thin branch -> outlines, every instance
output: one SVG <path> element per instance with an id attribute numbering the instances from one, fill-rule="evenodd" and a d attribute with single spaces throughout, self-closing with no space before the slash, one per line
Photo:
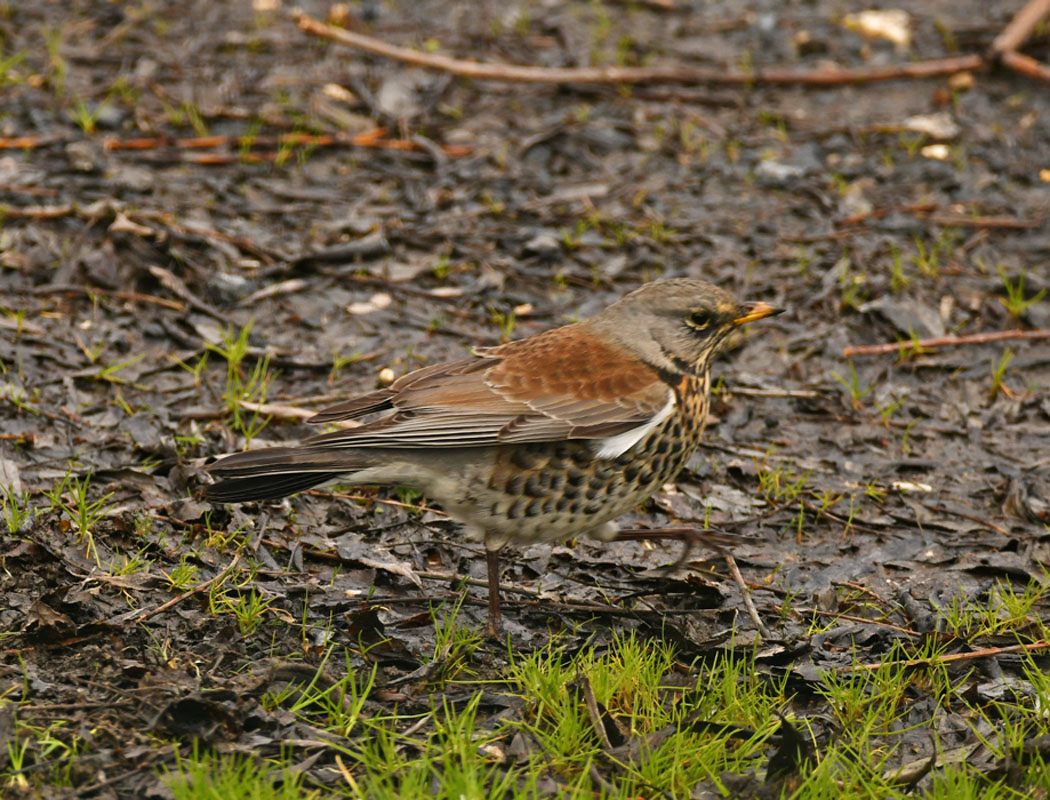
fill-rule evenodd
<path id="1" fill-rule="evenodd" d="M 240 407 L 251 412 L 282 420 L 305 421 L 314 416 L 317 412 L 289 405 L 268 403 L 257 403 L 243 400 L 238 403 Z"/>
<path id="2" fill-rule="evenodd" d="M 4 203 L 0 205 L 0 219 L 35 219 L 39 220 L 56 219 L 71 215 L 76 212 L 74 206 L 70 204 L 42 206 L 17 206 Z"/>
<path id="3" fill-rule="evenodd" d="M 191 589 L 186 591 L 150 610 L 140 610 L 126 617 L 117 617 L 120 622 L 140 623 L 152 618 L 172 608 L 176 605 L 195 595 L 208 590 L 217 582 L 222 580 L 232 572 L 240 560 L 240 555 L 238 551 L 226 568 L 208 580 Z"/>
<path id="4" fill-rule="evenodd" d="M 741 591 L 741 598 L 747 613 L 760 635 L 767 640 L 771 638 L 770 632 L 761 619 L 756 608 L 747 584 L 740 571 L 732 554 L 726 552 L 724 557 L 731 574 Z"/>
<path id="5" fill-rule="evenodd" d="M 95 286 L 85 286 L 77 284 L 51 284 L 37 287 L 33 287 L 23 290 L 26 294 L 37 295 L 78 294 L 88 296 L 110 297 L 132 303 L 142 303 L 155 305 L 173 310 L 180 313 L 186 313 L 187 307 L 183 303 L 167 298 L 138 292 L 103 289 Z"/>
<path id="6" fill-rule="evenodd" d="M 1009 52 L 1017 50 L 1029 37 L 1042 18 L 1050 13 L 1050 0 L 1031 0 L 1023 6 L 992 43 L 989 52 L 992 56 L 1002 57 Z"/>
<path id="7" fill-rule="evenodd" d="M 875 209 L 854 214 L 836 221 L 836 227 L 841 228 L 859 225 L 869 220 L 879 219 L 895 213 L 909 213 L 924 217 L 930 221 L 943 226 L 962 227 L 1016 229 L 1020 230 L 1037 228 L 1044 224 L 1044 219 L 1027 219 L 1003 216 L 972 216 L 964 214 L 937 213 L 937 203 L 927 202 L 920 202 L 911 204 Z"/>
<path id="8" fill-rule="evenodd" d="M 881 620 L 872 619 L 857 615 L 814 608 L 800 607 L 791 610 L 800 615 L 815 615 L 835 619 L 840 619 L 884 628 L 896 631 L 909 636 L 920 636 L 918 632 L 912 629 Z"/>
<path id="9" fill-rule="evenodd" d="M 309 134 L 295 132 L 276 135 L 220 135 L 171 139 L 162 136 L 125 138 L 109 137 L 104 140 L 104 148 L 108 151 L 147 151 L 170 147 L 180 150 L 209 150 L 219 148 L 236 149 L 237 153 L 198 157 L 191 159 L 199 163 L 225 163 L 238 161 L 260 161 L 273 160 L 281 156 L 281 150 L 265 153 L 256 152 L 258 148 L 325 147 L 351 147 L 413 151 L 426 150 L 418 143 L 407 139 L 387 138 L 387 129 L 379 127 L 359 133 Z M 437 148 L 446 155 L 456 157 L 468 155 L 471 149 L 464 145 L 441 145 Z"/>
<path id="10" fill-rule="evenodd" d="M 970 652 L 950 654 L 934 657 L 850 665 L 836 669 L 836 672 L 874 671 L 886 666 L 901 668 L 924 666 L 942 665 L 955 662 L 967 661 L 1002 655 L 1029 652 L 1046 649 L 1050 649 L 1050 641 L 1042 640 L 1037 642 L 1026 644 L 984 648 Z"/>
<path id="11" fill-rule="evenodd" d="M 974 54 L 881 67 L 820 69 L 809 71 L 788 70 L 775 68 L 746 71 L 686 66 L 547 68 L 457 59 L 443 55 L 426 53 L 390 44 L 376 38 L 323 23 L 305 14 L 294 17 L 300 29 L 306 33 L 380 56 L 422 68 L 474 79 L 522 83 L 561 84 L 651 84 L 662 83 L 750 85 L 754 84 L 828 86 L 873 82 L 904 78 L 925 78 L 978 69 L 984 65 L 984 58 Z"/>
<path id="12" fill-rule="evenodd" d="M 0 137 L 0 150 L 13 149 L 33 149 L 56 143 L 57 139 L 44 137 L 30 136 L 20 136 L 18 137 Z"/>
<path id="13" fill-rule="evenodd" d="M 845 227 L 857 225 L 870 220 L 880 219 L 895 213 L 919 213 L 935 211 L 937 207 L 937 203 L 927 201 L 883 208 L 878 208 L 856 213 L 836 221 L 835 225 L 839 227 Z"/>
<path id="14" fill-rule="evenodd" d="M 995 532 L 1003 536 L 1008 537 L 1011 535 L 1009 531 L 1003 527 L 991 522 L 984 518 L 976 514 L 969 514 L 961 511 L 950 509 L 944 506 L 925 503 L 920 503 L 922 506 L 935 513 L 946 514 L 965 519 Z"/>
<path id="15" fill-rule="evenodd" d="M 180 151 L 211 150 L 222 147 L 235 152 L 196 155 L 183 152 L 179 154 L 182 161 L 207 165 L 238 163 L 266 163 L 286 159 L 290 148 L 299 147 L 307 148 L 338 147 L 378 149 L 423 152 L 437 151 L 448 157 L 460 157 L 471 154 L 471 147 L 461 144 L 432 145 L 428 147 L 415 140 L 388 137 L 386 128 L 375 128 L 359 133 L 308 134 L 296 132 L 273 135 L 222 135 L 176 138 L 161 136 L 120 138 L 115 136 L 105 137 L 102 147 L 109 152 L 133 151 L 138 152 L 159 150 L 168 148 Z M 0 150 L 13 149 L 30 150 L 49 146 L 59 141 L 53 138 L 28 137 L 0 137 Z M 261 148 L 280 148 L 267 151 Z"/>
<path id="16" fill-rule="evenodd" d="M 915 348 L 924 349 L 970 345 L 977 345 L 1009 340 L 1033 340 L 1050 339 L 1050 329 L 1037 329 L 1035 330 L 998 331 L 959 336 L 936 337 L 918 340 L 908 340 L 870 345 L 849 346 L 843 349 L 843 356 L 847 357 L 899 353 L 902 348 Z"/>
<path id="17" fill-rule="evenodd" d="M 1050 67 L 1035 59 L 1015 51 L 1007 51 L 1000 56 L 1001 63 L 1005 66 L 1024 75 L 1046 82 L 1050 82 Z"/>
<path id="18" fill-rule="evenodd" d="M 1028 77 L 1050 83 L 1050 66 L 1019 52 L 1019 48 L 1026 42 L 1042 19 L 1050 13 L 1050 0 L 1030 0 L 1018 12 L 994 40 L 987 53 L 987 59 L 992 62 L 997 61 L 1003 66 Z"/>
<path id="19" fill-rule="evenodd" d="M 965 227 L 1011 229 L 1020 230 L 1038 228 L 1044 224 L 1044 220 L 1038 219 L 1026 219 L 1002 216 L 972 216 L 953 214 L 935 214 L 928 216 L 929 221 L 948 227 Z"/>

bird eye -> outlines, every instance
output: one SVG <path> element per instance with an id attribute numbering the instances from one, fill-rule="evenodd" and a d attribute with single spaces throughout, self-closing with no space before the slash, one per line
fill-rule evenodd
<path id="1" fill-rule="evenodd" d="M 693 328 L 699 331 L 703 331 L 709 327 L 712 320 L 712 316 L 710 312 L 701 310 L 693 312 L 688 316 L 688 324 Z"/>

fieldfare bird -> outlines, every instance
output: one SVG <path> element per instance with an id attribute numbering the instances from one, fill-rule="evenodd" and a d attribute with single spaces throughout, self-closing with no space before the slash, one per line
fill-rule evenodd
<path id="1" fill-rule="evenodd" d="M 313 423 L 330 423 L 379 414 L 360 426 L 312 436 L 297 446 L 278 446 L 226 456 L 205 468 L 220 480 L 205 490 L 209 500 L 231 502 L 279 498 L 337 478 L 351 484 L 406 486 L 424 493 L 466 526 L 467 534 L 484 542 L 488 554 L 489 630 L 499 629 L 499 551 L 505 544 L 567 539 L 583 533 L 607 541 L 618 536 L 613 519 L 639 505 L 679 472 L 701 441 L 708 404 L 711 362 L 737 327 L 779 312 L 768 303 L 741 303 L 716 286 L 694 279 L 671 279 L 643 285 L 590 319 L 498 346 L 475 348 L 471 357 L 421 368 L 394 381 L 390 386 L 327 408 L 308 420 Z"/>

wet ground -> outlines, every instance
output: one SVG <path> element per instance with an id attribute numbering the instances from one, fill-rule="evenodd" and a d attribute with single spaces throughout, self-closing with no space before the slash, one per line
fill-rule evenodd
<path id="1" fill-rule="evenodd" d="M 1018 339 L 925 350 L 916 339 L 1050 328 L 1050 115 L 1047 85 L 1004 71 L 833 88 L 507 85 L 423 72 L 306 37 L 284 14 L 239 3 L 16 3 L 0 15 L 0 204 L 0 459 L 9 522 L 0 549 L 0 688 L 36 726 L 64 718 L 87 753 L 73 782 L 85 796 L 143 796 L 172 752 L 157 739 L 207 734 L 239 749 L 275 748 L 291 727 L 253 698 L 289 657 L 314 666 L 328 645 L 374 642 L 379 684 L 397 685 L 434 651 L 433 605 L 465 596 L 460 624 L 484 624 L 484 558 L 427 499 L 391 490 L 321 490 L 268 506 L 210 507 L 196 497 L 204 457 L 308 433 L 296 416 L 421 366 L 588 315 L 650 278 L 690 275 L 789 310 L 748 330 L 720 363 L 707 442 L 678 480 L 626 522 L 654 526 L 706 523 L 741 537 L 733 552 L 768 632 L 757 655 L 766 670 L 793 670 L 802 685 L 819 669 L 878 658 L 896 641 L 931 633 L 939 611 L 1004 583 L 1043 581 L 1050 552 L 1050 342 Z M 353 21 L 383 40 L 482 60 L 547 65 L 682 63 L 702 65 L 865 66 L 982 50 L 1010 18 L 1015 3 L 901 3 L 913 15 L 907 47 L 844 30 L 834 3 L 684 4 L 523 2 L 352 6 Z M 579 542 L 507 553 L 506 633 L 524 652 L 557 631 L 585 642 L 624 629 L 673 641 L 684 661 L 725 649 L 753 649 L 757 634 L 722 554 L 695 549 L 674 571 L 678 545 Z M 259 628 L 248 633 L 200 592 L 166 609 L 161 604 L 212 578 L 267 601 Z M 478 674 L 499 674 L 507 648 L 493 645 L 476 653 Z M 899 341 L 895 353 L 845 358 L 844 347 Z M 955 643 L 956 651 L 1018 642 L 1014 635 Z M 1031 52 L 1046 55 L 1045 29 Z"/>

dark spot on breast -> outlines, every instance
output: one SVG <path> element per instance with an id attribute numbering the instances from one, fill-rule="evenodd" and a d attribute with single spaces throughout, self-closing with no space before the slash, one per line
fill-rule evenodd
<path id="1" fill-rule="evenodd" d="M 543 497 L 546 493 L 543 488 L 540 475 L 538 473 L 532 475 L 525 481 L 524 488 L 525 495 L 532 497 Z"/>
<path id="2" fill-rule="evenodd" d="M 510 459 L 511 464 L 523 470 L 530 470 L 536 467 L 539 463 L 541 459 L 534 448 L 526 447 L 516 447 L 511 450 Z"/>
<path id="3" fill-rule="evenodd" d="M 568 443 L 560 443 L 555 446 L 553 453 L 555 458 L 562 460 L 567 460 L 574 459 L 577 454 L 573 452 L 573 447 Z"/>

